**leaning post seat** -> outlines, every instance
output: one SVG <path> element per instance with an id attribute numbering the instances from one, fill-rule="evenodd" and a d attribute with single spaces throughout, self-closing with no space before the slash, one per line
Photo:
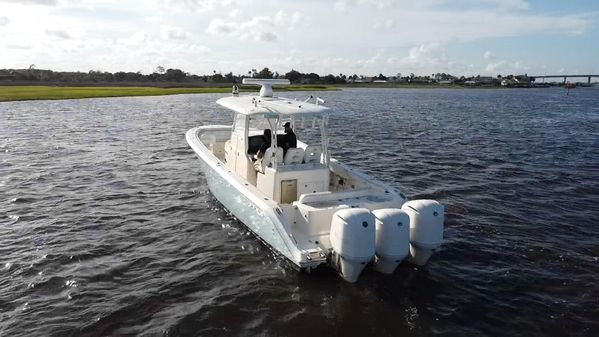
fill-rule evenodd
<path id="1" fill-rule="evenodd" d="M 319 163 L 321 158 L 321 155 L 322 151 L 320 146 L 318 145 L 307 145 L 304 151 L 304 162 L 307 163 Z"/>
<path id="2" fill-rule="evenodd" d="M 284 165 L 300 164 L 303 162 L 304 156 L 304 150 L 300 148 L 288 148 L 284 158 Z"/>
<path id="3" fill-rule="evenodd" d="M 264 156 L 263 157 L 263 165 L 266 167 L 272 167 L 273 165 L 273 160 L 276 160 L 277 164 L 283 164 L 283 149 L 280 147 L 269 147 L 265 152 Z"/>

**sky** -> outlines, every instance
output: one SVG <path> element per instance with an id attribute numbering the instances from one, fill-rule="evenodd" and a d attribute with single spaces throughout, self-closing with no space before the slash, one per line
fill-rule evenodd
<path id="1" fill-rule="evenodd" d="M 26 68 L 33 64 L 38 68 L 62 71 L 139 71 L 149 74 L 159 66 L 178 69 L 197 74 L 225 73 L 246 74 L 249 70 L 267 67 L 282 74 L 292 69 L 322 74 L 394 75 L 448 73 L 460 76 L 510 74 L 546 75 L 559 74 L 599 74 L 599 1 L 569 0 L 269 0 L 0 0 L 0 68 Z"/>

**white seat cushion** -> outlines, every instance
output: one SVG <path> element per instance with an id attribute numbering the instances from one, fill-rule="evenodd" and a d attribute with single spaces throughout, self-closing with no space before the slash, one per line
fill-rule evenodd
<path id="1" fill-rule="evenodd" d="M 304 155 L 304 162 L 307 163 L 319 163 L 321 158 L 321 147 L 318 145 L 309 145 L 305 148 Z"/>
<path id="2" fill-rule="evenodd" d="M 296 164 L 301 164 L 304 158 L 304 150 L 300 148 L 289 148 L 286 153 L 284 159 L 284 163 L 285 165 Z"/>
<path id="3" fill-rule="evenodd" d="M 264 165 L 269 167 L 272 166 L 273 160 L 276 160 L 277 164 L 282 164 L 283 162 L 283 149 L 280 147 L 269 147 L 266 151 L 262 159 L 264 163 Z"/>

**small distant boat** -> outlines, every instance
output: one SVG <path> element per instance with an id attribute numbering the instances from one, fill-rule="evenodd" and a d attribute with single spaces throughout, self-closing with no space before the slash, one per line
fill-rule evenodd
<path id="1" fill-rule="evenodd" d="M 571 89 L 572 89 L 576 88 L 576 84 L 568 81 L 569 82 L 565 83 L 565 86 L 567 90 L 567 95 L 569 95 Z"/>
<path id="2" fill-rule="evenodd" d="M 373 262 L 376 270 L 383 273 L 392 273 L 404 259 L 422 266 L 443 242 L 444 206 L 433 200 L 408 200 L 400 191 L 330 157 L 329 138 L 327 131 L 330 109 L 324 106 L 321 98 L 313 98 L 303 101 L 279 97 L 273 94 L 272 85 L 287 85 L 290 81 L 269 79 L 243 79 L 244 84 L 262 85 L 259 94 L 240 95 L 234 86 L 232 96 L 219 99 L 218 104 L 234 112 L 233 125 L 209 125 L 196 127 L 186 133 L 186 140 L 199 158 L 211 192 L 229 211 L 267 245 L 301 269 L 310 270 L 321 265 L 328 265 L 336 269 L 346 281 L 355 282 L 367 264 Z M 315 128 L 320 130 L 320 143 L 308 144 L 298 139 L 296 147 L 285 147 L 285 135 L 281 125 L 288 122 L 293 130 Z M 266 147 L 270 144 L 260 159 L 255 158 L 260 149 Z M 265 129 L 271 130 L 269 140 L 265 136 Z M 364 158 L 367 162 L 377 158 Z"/>

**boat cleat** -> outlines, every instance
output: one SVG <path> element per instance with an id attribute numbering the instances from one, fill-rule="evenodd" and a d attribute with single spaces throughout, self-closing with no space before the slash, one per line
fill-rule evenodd
<path id="1" fill-rule="evenodd" d="M 305 258 L 304 263 L 307 265 L 314 266 L 318 265 L 322 263 L 326 263 L 326 255 L 324 251 L 319 247 L 317 248 L 310 249 L 304 250 L 302 250 L 302 254 Z"/>

